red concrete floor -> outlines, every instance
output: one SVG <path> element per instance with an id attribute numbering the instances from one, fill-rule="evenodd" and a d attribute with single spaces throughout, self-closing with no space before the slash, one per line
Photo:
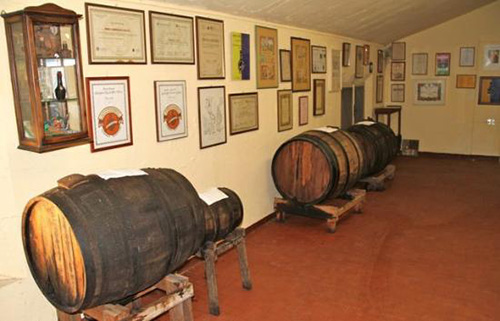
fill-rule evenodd
<path id="1" fill-rule="evenodd" d="M 425 156 L 417 158 L 400 158 L 395 161 L 397 167 L 395 179 L 385 192 L 372 192 L 368 194 L 364 213 L 360 215 L 353 214 L 340 222 L 335 234 L 326 233 L 325 221 L 293 216 L 283 224 L 271 221 L 252 231 L 247 238 L 247 249 L 254 288 L 250 291 L 242 290 L 236 252 L 232 250 L 217 261 L 217 270 L 221 315 L 217 317 L 209 315 L 202 262 L 191 264 L 185 274 L 194 284 L 196 296 L 193 303 L 195 321 L 318 320 L 377 321 L 408 320 L 429 321 L 467 321 L 500 320 L 500 165 L 497 161 L 460 159 Z"/>

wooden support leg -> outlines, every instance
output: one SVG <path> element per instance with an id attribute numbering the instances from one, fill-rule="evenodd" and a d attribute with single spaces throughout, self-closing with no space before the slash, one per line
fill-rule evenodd
<path id="1" fill-rule="evenodd" d="M 203 250 L 202 250 L 205 263 L 205 272 L 207 281 L 207 285 L 209 306 L 209 310 L 210 314 L 215 315 L 220 315 L 220 310 L 218 302 L 218 293 L 216 276 L 215 265 L 216 257 L 215 248 L 215 244 L 212 242 L 207 242 Z"/>
<path id="2" fill-rule="evenodd" d="M 357 204 L 354 208 L 354 213 L 358 214 L 362 214 L 363 212 L 363 204 L 364 206 L 363 202 L 361 202 Z"/>
<path id="3" fill-rule="evenodd" d="M 277 222 L 281 222 L 281 223 L 285 222 L 285 213 L 281 211 L 277 211 L 276 214 L 276 220 Z"/>
<path id="4" fill-rule="evenodd" d="M 252 284 L 249 271 L 247 255 L 246 251 L 245 234 L 245 230 L 242 228 L 238 228 L 234 231 L 238 234 L 239 240 L 237 244 L 237 248 L 240 268 L 240 272 L 242 279 L 243 288 L 247 290 L 252 290 Z"/>
<path id="5" fill-rule="evenodd" d="M 337 219 L 335 218 L 333 219 L 328 219 L 327 222 L 327 228 L 329 233 L 335 233 L 336 229 Z"/>
<path id="6" fill-rule="evenodd" d="M 173 307 L 169 312 L 170 317 L 170 321 L 193 321 L 192 308 L 192 303 L 191 299 L 188 299 L 179 304 Z M 181 289 L 186 285 L 181 283 L 187 282 L 187 278 L 177 275 L 172 275 L 168 280 L 168 282 L 163 282 L 162 288 L 166 293 L 168 295 L 178 292 L 180 287 Z"/>
<path id="7" fill-rule="evenodd" d="M 74 314 L 68 314 L 62 311 L 58 310 L 57 309 L 57 313 L 58 321 L 78 321 L 82 320 L 81 315 L 80 313 Z"/>

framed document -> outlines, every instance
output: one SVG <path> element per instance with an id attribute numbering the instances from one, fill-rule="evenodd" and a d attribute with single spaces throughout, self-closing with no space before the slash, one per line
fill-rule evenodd
<path id="1" fill-rule="evenodd" d="M 150 11 L 149 13 L 150 33 L 152 64 L 195 64 L 194 47 L 194 41 L 193 18 L 189 17 Z"/>
<path id="2" fill-rule="evenodd" d="M 405 62 L 391 62 L 391 81 L 405 81 Z"/>
<path id="3" fill-rule="evenodd" d="M 257 88 L 274 88 L 278 87 L 278 36 L 277 29 L 269 28 L 260 26 L 256 26 L 255 32 L 256 38 L 257 84 Z"/>
<path id="4" fill-rule="evenodd" d="M 250 80 L 250 35 L 243 33 L 233 32 L 231 33 L 232 49 L 232 80 Z"/>
<path id="5" fill-rule="evenodd" d="M 341 88 L 341 51 L 339 50 L 332 49 L 331 55 L 332 59 L 331 82 L 331 91 L 334 92 L 340 92 Z"/>
<path id="6" fill-rule="evenodd" d="M 412 75 L 427 75 L 428 71 L 427 67 L 428 65 L 428 54 L 426 53 L 413 53 L 412 56 Z"/>
<path id="7" fill-rule="evenodd" d="M 89 3 L 85 3 L 86 13 L 89 64 L 147 64 L 147 58 L 145 41 L 145 22 L 144 11 L 138 10 L 120 8 Z"/>
<path id="8" fill-rule="evenodd" d="M 344 42 L 342 46 L 342 66 L 346 67 L 350 66 L 350 52 L 351 44 L 346 42 Z"/>
<path id="9" fill-rule="evenodd" d="M 290 51 L 281 49 L 280 52 L 280 72 L 281 82 L 291 82 L 291 60 Z"/>
<path id="10" fill-rule="evenodd" d="M 160 142 L 187 136 L 187 116 L 186 83 L 185 81 L 154 81 L 155 91 L 155 103 L 156 115 L 157 141 Z"/>
<path id="11" fill-rule="evenodd" d="M 369 64 L 370 56 L 370 46 L 365 44 L 363 47 L 363 65 L 367 65 Z"/>
<path id="12" fill-rule="evenodd" d="M 326 47 L 320 46 L 311 46 L 312 54 L 312 73 L 326 73 L 327 58 L 327 54 Z"/>
<path id="13" fill-rule="evenodd" d="M 391 84 L 391 101 L 394 102 L 404 102 L 405 100 L 405 85 L 403 84 Z"/>
<path id="14" fill-rule="evenodd" d="M 310 41 L 311 40 L 293 37 L 291 39 L 291 54 L 292 58 L 291 62 L 292 70 L 292 91 L 296 92 L 301 91 L 310 91 L 311 87 L 311 76 Z"/>
<path id="15" fill-rule="evenodd" d="M 250 131 L 257 130 L 259 127 L 258 102 L 258 92 L 252 93 L 230 94 L 229 97 L 229 108 L 230 130 L 230 134 L 233 135 Z"/>
<path id="16" fill-rule="evenodd" d="M 490 77 L 480 77 L 479 94 L 479 104 L 484 105 L 500 105 L 500 77 L 494 77 L 488 76 Z"/>
<path id="17" fill-rule="evenodd" d="M 299 126 L 307 125 L 308 123 L 308 101 L 308 96 L 300 96 L 299 99 Z"/>
<path id="18" fill-rule="evenodd" d="M 435 68 L 436 68 L 435 73 L 436 76 L 449 76 L 450 74 L 450 66 L 451 54 L 449 53 L 436 53 L 436 57 Z"/>
<path id="19" fill-rule="evenodd" d="M 92 77 L 86 79 L 88 106 L 88 114 L 90 117 L 90 132 L 92 138 L 91 151 L 95 152 L 113 148 L 125 146 L 133 144 L 131 121 L 130 92 L 129 87 L 129 77 Z"/>
<path id="20" fill-rule="evenodd" d="M 278 103 L 277 101 L 278 111 L 278 132 L 289 130 L 293 128 L 293 112 L 292 105 L 293 107 L 292 98 L 292 90 L 278 90 L 277 93 Z"/>
<path id="21" fill-rule="evenodd" d="M 224 22 L 221 20 L 210 19 L 210 18 L 196 16 L 197 53 L 198 79 L 225 79 L 224 36 Z"/>
<path id="22" fill-rule="evenodd" d="M 324 115 L 325 113 L 325 93 L 326 95 L 325 86 L 325 80 L 323 79 L 314 79 L 313 102 L 313 115 L 317 116 Z"/>
<path id="23" fill-rule="evenodd" d="M 456 82 L 456 88 L 469 89 L 475 89 L 476 87 L 476 75 L 472 74 L 459 74 L 461 75 L 457 75 Z"/>
<path id="24" fill-rule="evenodd" d="M 383 94 L 384 82 L 383 75 L 377 75 L 376 82 L 376 103 L 382 103 L 383 101 Z"/>
<path id="25" fill-rule="evenodd" d="M 406 56 L 406 43 L 404 42 L 394 42 L 392 45 L 392 50 L 391 57 L 393 61 L 404 61 Z"/>
<path id="26" fill-rule="evenodd" d="M 364 47 L 362 46 L 356 46 L 355 59 L 355 78 L 363 78 L 364 74 L 364 67 L 363 63 L 364 51 Z"/>
<path id="27" fill-rule="evenodd" d="M 378 50 L 377 53 L 377 73 L 383 73 L 384 63 L 384 51 L 382 50 Z"/>
<path id="28" fill-rule="evenodd" d="M 445 87 L 446 83 L 445 80 L 415 80 L 414 97 L 414 104 L 425 105 L 445 105 Z"/>
<path id="29" fill-rule="evenodd" d="M 198 100 L 200 145 L 201 149 L 226 143 L 226 122 L 225 99 L 225 86 L 218 86 L 216 87 L 198 87 Z"/>
<path id="30" fill-rule="evenodd" d="M 484 46 L 483 61 L 483 69 L 486 70 L 500 70 L 500 45 L 498 44 L 489 44 Z"/>
<path id="31" fill-rule="evenodd" d="M 475 47 L 461 47 L 460 50 L 460 57 L 459 66 L 462 67 L 473 67 L 475 64 Z"/>

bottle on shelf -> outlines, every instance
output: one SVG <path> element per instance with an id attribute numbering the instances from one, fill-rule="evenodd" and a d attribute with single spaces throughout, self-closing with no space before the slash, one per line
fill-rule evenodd
<path id="1" fill-rule="evenodd" d="M 59 71 L 57 73 L 57 86 L 55 89 L 55 93 L 56 99 L 61 101 L 65 99 L 66 97 L 66 90 L 62 82 L 62 73 L 63 72 Z"/>

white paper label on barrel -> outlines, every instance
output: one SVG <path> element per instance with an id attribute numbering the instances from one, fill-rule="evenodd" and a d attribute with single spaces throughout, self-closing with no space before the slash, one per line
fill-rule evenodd
<path id="1" fill-rule="evenodd" d="M 371 121 L 359 121 L 361 122 L 357 122 L 356 125 L 360 124 L 361 125 L 365 125 L 370 126 L 376 123 L 377 122 Z"/>
<path id="2" fill-rule="evenodd" d="M 316 128 L 313 130 L 321 131 L 329 133 L 332 133 L 338 130 L 338 128 L 328 127 L 324 126 L 326 127 L 322 127 Z"/>
<path id="3" fill-rule="evenodd" d="M 228 196 L 220 190 L 219 189 L 214 187 L 202 193 L 199 193 L 199 197 L 209 206 L 223 199 L 228 198 Z"/>
<path id="4" fill-rule="evenodd" d="M 144 170 L 134 169 L 122 169 L 120 170 L 108 170 L 97 174 L 97 175 L 105 180 L 107 180 L 113 178 L 118 178 L 130 176 L 142 176 L 147 175 L 149 174 L 143 171 Z"/>

